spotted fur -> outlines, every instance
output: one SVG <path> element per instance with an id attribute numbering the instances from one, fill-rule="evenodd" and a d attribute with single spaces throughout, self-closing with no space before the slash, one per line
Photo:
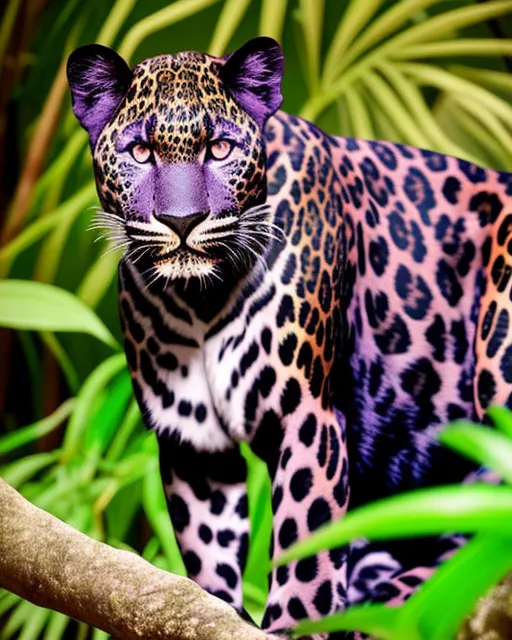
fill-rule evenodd
<path id="1" fill-rule="evenodd" d="M 468 463 L 436 444 L 436 433 L 445 422 L 458 418 L 481 419 L 490 403 L 512 406 L 512 327 L 510 322 L 512 257 L 512 175 L 485 169 L 451 157 L 396 144 L 332 137 L 305 121 L 278 111 L 283 57 L 275 42 L 261 37 L 223 60 L 191 52 L 148 59 L 131 71 L 115 53 L 95 45 L 73 53 L 68 68 L 75 113 L 90 135 L 99 196 L 104 212 L 99 220 L 126 252 L 120 264 L 120 306 L 128 365 L 145 424 L 159 435 L 162 474 L 171 516 L 189 575 L 207 589 L 242 610 L 241 577 L 248 549 L 248 510 L 245 486 L 246 468 L 238 444 L 245 441 L 267 463 L 272 481 L 273 556 L 357 504 L 416 487 L 463 480 L 472 469 Z M 365 600 L 400 603 L 461 541 L 456 538 L 371 545 L 364 541 L 274 570 L 263 627 L 273 630 L 285 629 L 304 617 L 316 618 Z M 229 154 L 220 160 L 211 155 L 217 139 Z M 138 163 L 149 151 L 151 162 Z"/>

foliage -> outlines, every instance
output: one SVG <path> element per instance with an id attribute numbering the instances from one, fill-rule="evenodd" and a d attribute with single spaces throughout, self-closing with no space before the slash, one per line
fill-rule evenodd
<path id="1" fill-rule="evenodd" d="M 333 134 L 400 141 L 459 156 L 501 169 L 512 167 L 512 83 L 505 66 L 512 52 L 512 40 L 499 36 L 512 9 L 512 0 L 490 0 L 482 4 L 471 0 L 251 0 L 118 0 L 114 2 L 65 0 L 31 3 L 8 0 L 0 29 L 0 70 L 5 101 L 0 99 L 0 119 L 7 121 L 8 138 L 0 143 L 6 150 L 2 199 L 10 200 L 2 230 L 0 266 L 0 322 L 19 331 L 0 334 L 0 383 L 0 399 L 5 406 L 5 434 L 0 437 L 0 473 L 29 499 L 90 535 L 119 546 L 130 546 L 159 566 L 178 572 L 183 569 L 169 522 L 158 475 L 155 442 L 142 428 L 119 347 L 115 276 L 118 254 L 103 255 L 106 246 L 87 231 L 96 197 L 86 136 L 71 114 L 63 70 L 70 49 L 93 40 L 114 47 L 132 63 L 159 53 L 196 48 L 219 56 L 259 33 L 280 39 L 286 52 L 285 110 L 308 117 Z M 267 590 L 267 551 L 271 525 L 268 478 L 264 466 L 245 448 L 249 464 L 251 550 L 244 581 L 247 606 L 256 618 L 260 617 Z M 9 594 L 0 593 L 0 618 L 6 621 L 1 638 L 62 638 L 67 629 L 79 638 L 104 636 L 75 625 L 56 613 L 38 609 Z M 489 441 L 475 443 L 467 430 L 457 443 L 463 453 L 493 449 Z M 497 447 L 488 462 L 506 477 L 506 460 Z M 26 49 L 17 50 L 18 33 L 33 33 Z M 45 7 L 36 19 L 27 7 Z"/>
<path id="2" fill-rule="evenodd" d="M 506 484 L 499 487 L 478 483 L 419 490 L 377 502 L 349 513 L 343 520 L 322 527 L 307 540 L 293 545 L 278 560 L 279 564 L 308 557 L 324 549 L 333 549 L 360 537 L 372 540 L 428 535 L 440 535 L 455 531 L 475 535 L 463 548 L 459 550 L 400 608 L 391 608 L 384 605 L 359 606 L 316 622 L 301 622 L 296 629 L 296 637 L 317 631 L 362 630 L 383 640 L 444 640 L 454 637 L 464 618 L 474 608 L 476 599 L 512 571 L 512 455 L 512 412 L 494 406 L 489 411 L 499 431 L 461 421 L 444 429 L 439 437 L 442 442 L 495 472 Z"/>

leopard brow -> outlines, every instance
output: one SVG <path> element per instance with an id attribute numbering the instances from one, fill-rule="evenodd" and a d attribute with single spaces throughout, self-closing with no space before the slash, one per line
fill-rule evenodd
<path id="1" fill-rule="evenodd" d="M 220 120 L 216 121 L 214 131 L 215 138 L 223 134 L 238 136 L 242 136 L 242 130 L 234 123 L 228 120 Z"/>
<path id="2" fill-rule="evenodd" d="M 116 150 L 121 151 L 125 149 L 131 143 L 135 140 L 141 140 L 145 142 L 149 142 L 153 131 L 155 127 L 155 117 L 151 116 L 150 118 L 146 118 L 129 124 L 121 131 L 116 140 Z"/>

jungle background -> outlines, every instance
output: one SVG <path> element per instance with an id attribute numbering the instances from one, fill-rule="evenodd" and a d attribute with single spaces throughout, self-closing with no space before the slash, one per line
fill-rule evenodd
<path id="1" fill-rule="evenodd" d="M 0 332 L 0 475 L 32 502 L 93 537 L 119 547 L 134 549 L 157 566 L 183 574 L 159 479 L 156 442 L 141 426 L 122 352 L 116 300 L 116 265 L 120 254 L 105 253 L 106 245 L 88 228 L 97 203 L 87 139 L 72 115 L 64 65 L 72 48 L 94 41 L 113 47 L 132 65 L 149 56 L 195 49 L 217 55 L 232 51 L 256 34 L 270 35 L 280 41 L 285 52 L 284 109 L 312 120 L 331 134 L 398 141 L 460 157 L 497 169 L 512 171 L 512 2 L 508 0 L 467 1 L 461 0 L 179 0 L 8 0 L 0 5 Z M 243 583 L 247 607 L 258 620 L 265 604 L 271 522 L 269 481 L 264 466 L 246 449 L 249 466 L 251 549 Z M 6 592 L 0 592 L 0 639 L 104 638 L 106 634 L 24 601 Z"/>

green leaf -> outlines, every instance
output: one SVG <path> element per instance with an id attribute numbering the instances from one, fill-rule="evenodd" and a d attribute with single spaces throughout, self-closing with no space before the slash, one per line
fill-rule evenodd
<path id="1" fill-rule="evenodd" d="M 399 610 L 383 605 L 372 605 L 370 606 L 354 606 L 343 612 L 329 616 L 317 621 L 302 621 L 293 628 L 292 637 L 295 638 L 314 633 L 357 630 L 374 636 L 380 640 L 424 640 L 420 636 L 411 634 L 401 636 L 397 629 Z"/>
<path id="2" fill-rule="evenodd" d="M 299 0 L 300 14 L 300 19 L 305 41 L 305 49 L 307 65 L 307 75 L 310 92 L 315 93 L 318 89 L 320 80 L 319 75 L 320 56 L 324 7 L 324 0 Z"/>
<path id="3" fill-rule="evenodd" d="M 119 46 L 118 50 L 120 55 L 128 61 L 130 61 L 136 49 L 146 37 L 187 17 L 193 15 L 202 10 L 220 1 L 218 0 L 176 0 L 176 1 L 160 10 L 138 21 L 128 32 Z"/>
<path id="4" fill-rule="evenodd" d="M 170 520 L 168 513 L 166 501 L 159 472 L 156 466 L 151 472 L 146 474 L 143 480 L 143 507 L 152 528 L 160 543 L 168 563 L 168 570 L 178 575 L 186 575 L 185 569 Z M 156 449 L 156 443 L 154 443 L 154 449 Z M 154 455 L 157 456 L 156 450 Z"/>
<path id="5" fill-rule="evenodd" d="M 286 14 L 287 0 L 262 0 L 262 4 L 259 28 L 259 34 L 272 37 L 278 41 L 281 41 L 283 28 Z"/>
<path id="6" fill-rule="evenodd" d="M 499 533 L 493 532 L 479 535 L 460 549 L 436 571 L 432 577 L 413 595 L 402 609 L 400 616 L 400 625 L 402 629 L 407 630 L 414 626 L 425 640 L 444 640 L 454 637 L 463 620 L 473 609 L 478 598 L 499 582 L 512 568 L 512 537 L 503 537 Z"/>
<path id="7" fill-rule="evenodd" d="M 96 308 L 107 292 L 117 274 L 117 267 L 119 260 L 119 252 L 111 251 L 98 257 L 93 263 L 85 275 L 76 292 L 77 296 L 86 304 L 93 309 Z"/>
<path id="8" fill-rule="evenodd" d="M 254 593 L 268 593 L 268 572 L 270 568 L 270 561 L 269 552 L 272 529 L 271 486 L 267 465 L 258 458 L 245 443 L 240 449 L 247 462 L 248 471 L 247 478 L 247 488 L 249 511 L 250 533 L 249 537 L 250 541 L 249 550 L 246 567 L 244 573 L 244 591 Z"/>
<path id="9" fill-rule="evenodd" d="M 101 402 L 97 405 L 95 410 L 89 421 L 83 440 L 85 450 L 91 449 L 103 452 L 105 448 L 109 445 L 123 419 L 128 402 L 132 396 L 132 388 L 130 376 L 127 371 L 122 371 L 121 374 L 117 375 L 109 386 L 108 392 L 104 394 Z"/>
<path id="10" fill-rule="evenodd" d="M 512 440 L 508 437 L 487 427 L 476 425 L 466 421 L 457 421 L 440 432 L 438 439 L 444 444 L 465 456 L 492 470 L 508 483 L 512 483 Z"/>
<path id="11" fill-rule="evenodd" d="M 491 406 L 487 411 L 488 415 L 493 421 L 497 429 L 507 436 L 508 438 L 512 440 L 512 411 L 504 407 L 496 406 Z"/>
<path id="12" fill-rule="evenodd" d="M 87 333 L 96 337 L 108 345 L 116 349 L 120 348 L 113 336 L 94 312 L 70 292 L 51 285 L 42 283 L 11 279 L 0 281 L 0 326 L 17 329 L 80 332 Z"/>
<path id="13" fill-rule="evenodd" d="M 342 519 L 324 526 L 307 539 L 293 545 L 274 562 L 278 566 L 316 554 L 322 550 L 335 548 L 347 544 L 353 539 L 362 537 L 372 540 L 443 534 L 452 532 L 467 533 L 497 530 L 512 533 L 512 491 L 508 486 L 474 485 L 436 487 L 413 491 L 364 506 L 348 514 Z"/>
<path id="14" fill-rule="evenodd" d="M 249 7 L 251 0 L 225 0 L 221 14 L 216 24 L 215 28 L 208 50 L 211 56 L 219 56 L 223 55 L 231 39 L 239 27 Z"/>
<path id="15" fill-rule="evenodd" d="M 58 460 L 60 452 L 56 451 L 40 453 L 24 457 L 3 467 L 1 471 L 2 478 L 12 487 L 18 489 L 34 476 L 41 471 Z"/>
<path id="16" fill-rule="evenodd" d="M 52 610 L 49 621 L 45 631 L 44 640 L 60 640 L 64 635 L 66 629 L 70 622 L 70 619 L 64 615 L 60 613 Z"/>
<path id="17" fill-rule="evenodd" d="M 355 37 L 364 31 L 364 27 L 377 12 L 381 5 L 383 0 L 365 0 L 365 3 L 358 0 L 351 0 L 341 18 L 326 56 L 322 81 L 323 86 L 328 86 L 331 82 L 335 80 L 343 64 L 343 60 L 346 52 Z"/>
<path id="18" fill-rule="evenodd" d="M 0 437 L 0 455 L 5 454 L 28 443 L 38 439 L 47 434 L 60 425 L 70 414 L 75 404 L 75 398 L 67 400 L 49 416 L 30 425 L 16 429 L 16 430 Z"/>
<path id="19" fill-rule="evenodd" d="M 98 395 L 107 385 L 112 378 L 121 370 L 126 367 L 126 362 L 124 354 L 116 354 L 107 359 L 94 370 L 85 381 L 76 400 L 75 406 L 67 427 L 63 444 L 63 456 L 64 460 L 70 459 L 80 448 L 84 431 L 92 414 L 92 410 L 94 406 L 94 402 Z"/>
<path id="20" fill-rule="evenodd" d="M 50 617 L 51 611 L 45 608 L 36 607 L 34 612 L 30 616 L 23 625 L 17 640 L 38 640 L 46 623 Z"/>
<path id="21" fill-rule="evenodd" d="M 37 241 L 57 225 L 61 223 L 63 219 L 75 216 L 96 200 L 96 190 L 94 182 L 88 183 L 73 196 L 64 202 L 54 211 L 33 222 L 0 250 L 0 265 L 3 261 L 6 265 L 22 252 Z M 84 139 L 85 141 L 86 133 L 82 131 Z"/>

